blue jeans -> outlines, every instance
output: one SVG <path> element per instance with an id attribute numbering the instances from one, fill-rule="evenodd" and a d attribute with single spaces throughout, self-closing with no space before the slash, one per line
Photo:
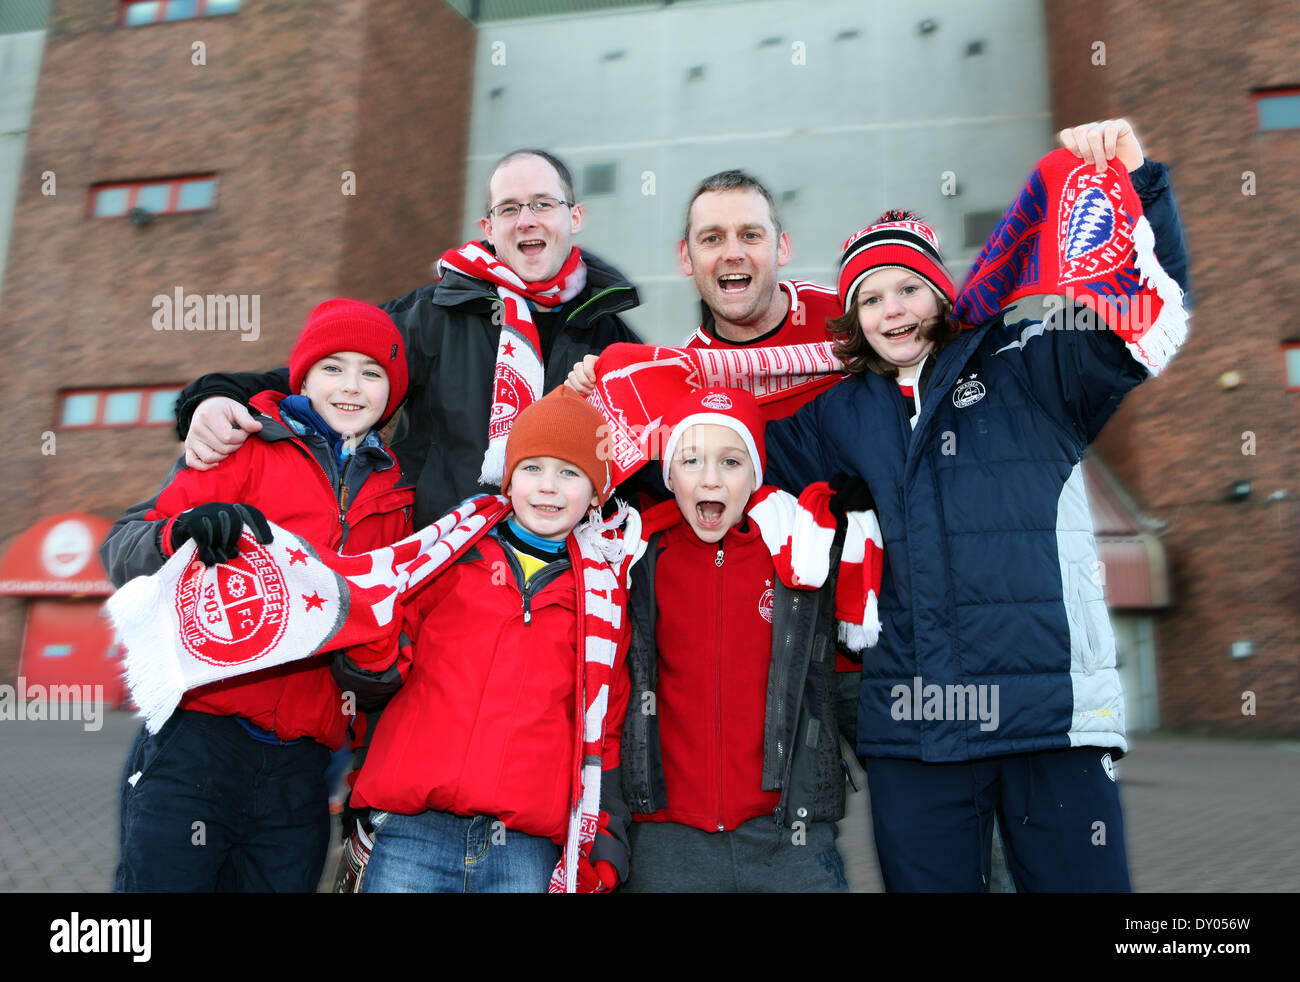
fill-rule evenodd
<path id="1" fill-rule="evenodd" d="M 122 779 L 120 860 L 115 879 L 116 892 L 315 892 L 320 879 L 331 833 L 324 775 L 330 751 L 309 739 L 288 746 L 263 744 L 252 737 L 231 717 L 178 709 L 156 735 L 142 728 L 128 756 Z"/>
<path id="2" fill-rule="evenodd" d="M 461 817 L 448 812 L 428 811 L 411 816 L 374 810 L 371 815 L 376 837 L 361 887 L 364 893 L 467 893 L 474 892 L 505 893 L 546 892 L 551 875 L 561 851 L 551 840 L 511 830 L 492 816 Z"/>

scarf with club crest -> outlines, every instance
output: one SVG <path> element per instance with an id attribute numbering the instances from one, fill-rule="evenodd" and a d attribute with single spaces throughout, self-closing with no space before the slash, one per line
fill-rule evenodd
<path id="1" fill-rule="evenodd" d="M 587 270 L 577 247 L 573 247 L 557 275 L 546 281 L 526 282 L 512 269 L 479 242 L 470 241 L 460 248 L 446 251 L 438 262 L 439 270 L 451 270 L 494 286 L 499 297 L 501 329 L 494 371 L 493 398 L 489 424 L 489 442 L 479 480 L 479 484 L 500 487 L 504 476 L 506 438 L 513 418 L 543 395 L 544 373 L 540 338 L 528 302 L 550 309 L 567 302 L 586 286 Z"/>

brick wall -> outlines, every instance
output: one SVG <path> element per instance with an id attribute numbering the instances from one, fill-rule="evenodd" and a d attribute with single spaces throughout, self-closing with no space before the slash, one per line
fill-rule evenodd
<path id="1" fill-rule="evenodd" d="M 20 407 L 5 466 L 8 493 L 0 507 L 0 550 L 42 516 L 78 509 L 114 518 L 129 504 L 155 493 L 180 449 L 171 431 L 161 428 L 57 430 L 58 393 L 61 388 L 182 383 L 213 370 L 263 370 L 282 364 L 311 305 L 340 293 L 380 302 L 431 281 L 430 262 L 459 236 L 474 28 L 443 4 L 421 0 L 352 0 L 323 6 L 308 0 L 266 0 L 232 15 L 132 28 L 116 26 L 117 5 L 96 0 L 59 0 L 52 13 L 15 216 L 0 333 L 6 343 L 10 399 Z M 88 191 L 96 182 L 217 172 L 218 206 L 211 211 L 159 217 L 142 227 L 123 218 L 88 220 Z M 248 342 L 237 333 L 154 331 L 152 298 L 180 288 L 187 294 L 246 294 L 260 297 L 260 339 Z M 16 672 L 24 601 L 0 597 L 0 680 Z M 56 430 L 55 454 L 42 454 L 42 432 Z M 344 195 L 341 174 L 356 172 L 356 195 Z M 54 172 L 56 194 L 41 195 L 42 174 Z"/>
<path id="2" fill-rule="evenodd" d="M 1300 130 L 1257 133 L 1251 89 L 1300 83 L 1294 54 L 1300 31 L 1300 6 L 1293 2 L 1256 2 L 1229 6 L 1198 0 L 1160 6 L 1119 0 L 1069 2 L 1047 4 L 1053 59 L 1053 109 L 1058 126 L 1113 115 L 1131 116 L 1150 156 L 1170 163 L 1188 241 L 1195 308 L 1189 342 L 1164 375 L 1138 389 L 1107 427 L 1097 446 L 1152 516 L 1168 523 L 1163 537 L 1174 571 L 1175 606 L 1157 617 L 1157 644 L 1162 726 L 1240 735 L 1294 734 L 1300 731 L 1300 516 L 1297 506 L 1300 394 L 1286 392 L 1280 343 L 1300 336 L 1295 314 L 1300 291 Z M 1254 481 L 1251 500 L 1236 504 L 1226 501 L 1228 486 L 1241 478 Z M 1248 659 L 1229 658 L 1230 643 L 1251 639 L 1256 653 Z M 1240 373 L 1241 386 L 1226 391 L 1217 382 L 1229 370 Z M 1243 693 L 1255 692 L 1258 715 L 1242 716 Z M 1093 42 L 1105 41 L 1106 65 L 1092 65 Z M 1256 194 L 1242 194 L 1245 171 L 1254 173 Z M 1242 455 L 1246 432 L 1254 434 L 1256 454 Z M 1291 496 L 1281 501 L 1266 500 L 1276 490 Z"/>

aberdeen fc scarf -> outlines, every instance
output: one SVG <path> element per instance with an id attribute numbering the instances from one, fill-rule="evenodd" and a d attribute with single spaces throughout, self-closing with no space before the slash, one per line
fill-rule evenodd
<path id="1" fill-rule="evenodd" d="M 1160 266 L 1154 254 L 1154 236 L 1125 167 L 1116 162 L 1102 174 L 1064 148 L 1045 155 L 977 257 L 956 302 L 955 316 L 966 327 L 980 326 L 1024 296 L 1044 296 L 1057 313 L 1071 317 L 1060 328 L 1111 329 L 1120 336 L 1136 360 L 1156 376 L 1186 338 L 1186 315 L 1179 286 Z"/>
<path id="2" fill-rule="evenodd" d="M 791 589 L 820 589 L 829 574 L 829 557 L 837 524 L 829 506 L 833 493 L 826 482 L 817 482 L 805 488 L 798 498 L 771 486 L 759 487 L 748 503 L 747 514 L 755 520 L 782 583 Z M 856 653 L 877 643 L 880 629 L 877 605 L 883 571 L 884 556 L 882 535 L 874 509 L 845 514 L 846 529 L 836 579 L 835 606 L 839 640 Z"/>
<path id="3" fill-rule="evenodd" d="M 489 442 L 479 480 L 480 484 L 501 487 L 504 478 L 505 444 L 511 423 L 518 413 L 543 396 L 544 374 L 540 338 L 528 303 L 552 309 L 573 298 L 585 287 L 587 271 L 578 249 L 574 247 L 556 276 L 549 280 L 532 283 L 524 281 L 494 254 L 477 242 L 471 241 L 459 249 L 448 250 L 437 263 L 441 270 L 452 270 L 495 286 L 499 299 L 501 328 L 494 373 L 493 398 L 489 426 Z"/>
<path id="4" fill-rule="evenodd" d="M 131 579 L 106 604 L 125 649 L 125 676 L 150 732 L 156 732 L 173 711 L 185 691 L 218 680 L 232 678 L 327 651 L 367 644 L 395 635 L 401 624 L 400 598 L 456 559 L 510 510 L 507 498 L 484 495 L 466 502 L 442 519 L 393 545 L 358 555 L 342 555 L 312 545 L 272 523 L 273 541 L 262 546 L 246 528 L 241 536 L 239 554 L 232 560 L 206 568 L 198 559 L 193 541 L 186 541 L 156 574 Z"/>
<path id="5" fill-rule="evenodd" d="M 615 516 L 603 523 L 595 512 L 570 536 L 570 555 L 576 569 L 581 571 L 582 590 L 579 599 L 578 623 L 580 643 L 577 652 L 576 718 L 578 729 L 571 779 L 570 817 L 565 847 L 548 884 L 548 892 L 576 892 L 580 857 L 588 857 L 599 827 L 603 745 L 606 737 L 608 706 L 620 636 L 627 630 L 626 575 L 630 560 L 618 527 L 627 521 L 629 542 L 639 536 L 640 520 L 637 512 L 619 501 Z"/>
<path id="6" fill-rule="evenodd" d="M 833 354 L 830 342 L 797 345 L 727 349 L 674 348 L 624 343 L 609 345 L 599 357 L 595 368 L 596 386 L 587 399 L 603 415 L 609 427 L 607 447 L 615 484 L 620 483 L 649 459 L 657 457 L 670 434 L 662 425 L 663 414 L 692 389 L 714 387 L 743 389 L 754 394 L 760 405 L 785 397 L 789 388 L 766 384 L 775 378 L 799 380 L 842 374 L 843 365 Z"/>

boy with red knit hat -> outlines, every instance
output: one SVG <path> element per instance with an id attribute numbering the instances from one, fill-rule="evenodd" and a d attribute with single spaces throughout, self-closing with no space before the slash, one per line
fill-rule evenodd
<path id="1" fill-rule="evenodd" d="M 355 710 L 333 678 L 330 654 L 321 655 L 192 689 L 156 735 L 143 728 L 127 760 L 122 791 L 122 836 L 117 891 L 185 892 L 232 891 L 308 892 L 317 889 L 327 849 L 330 829 L 325 769 L 331 752 L 344 745 Z M 387 545 L 409 534 L 414 493 L 377 433 L 405 398 L 408 380 L 404 343 L 389 317 L 375 306 L 336 298 L 320 304 L 310 314 L 289 361 L 294 395 L 265 391 L 252 399 L 263 428 L 217 468 L 202 472 L 188 469 L 182 457 L 159 496 L 133 507 L 114 526 L 100 552 L 115 583 L 156 572 L 185 541 L 194 540 L 199 560 L 209 567 L 235 558 L 245 526 L 262 543 L 271 541 L 268 519 L 313 544 L 351 555 Z M 366 670 L 381 671 L 393 656 L 357 650 L 352 657 Z M 236 610 L 208 610 L 210 622 L 237 633 Z"/>
<path id="2" fill-rule="evenodd" d="M 606 892 L 627 875 L 626 814 L 619 791 L 619 739 L 629 691 L 624 661 L 629 638 L 621 573 L 621 542 L 608 536 L 597 511 L 614 489 L 609 461 L 600 452 L 606 430 L 603 418 L 586 402 L 562 389 L 525 408 L 512 423 L 505 450 L 504 489 L 512 511 L 418 595 L 405 614 L 405 633 L 411 639 L 409 676 L 383 712 L 352 794 L 353 808 L 369 808 L 374 840 L 361 883 L 363 892 Z"/>
<path id="3" fill-rule="evenodd" d="M 836 891 L 847 887 L 842 860 L 834 845 L 835 821 L 843 816 L 846 782 L 839 751 L 839 730 L 853 731 L 855 720 L 835 720 L 835 589 L 829 585 L 812 592 L 790 589 L 779 569 L 801 545 L 791 537 L 794 499 L 763 485 L 764 419 L 755 398 L 745 391 L 715 388 L 692 391 L 664 417 L 663 476 L 676 499 L 645 512 L 642 529 L 645 550 L 631 570 L 633 642 L 628 661 L 635 707 L 626 723 L 622 756 L 624 797 L 633 811 L 632 870 L 626 889 L 636 892 Z M 841 556 L 834 520 L 814 528 L 824 575 Z"/>

